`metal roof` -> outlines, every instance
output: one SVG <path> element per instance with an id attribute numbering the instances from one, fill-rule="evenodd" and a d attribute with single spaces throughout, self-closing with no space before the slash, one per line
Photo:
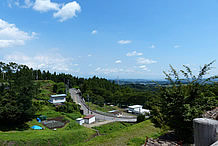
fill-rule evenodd
<path id="1" fill-rule="evenodd" d="M 66 97 L 68 95 L 64 94 L 58 94 L 56 95 L 51 95 L 52 98 L 61 97 Z"/>
<path id="2" fill-rule="evenodd" d="M 142 108 L 142 105 L 134 105 L 132 106 L 127 106 L 130 108 Z"/>
<path id="3" fill-rule="evenodd" d="M 96 115 L 87 115 L 87 116 L 83 118 L 85 119 L 89 119 L 95 116 Z"/>

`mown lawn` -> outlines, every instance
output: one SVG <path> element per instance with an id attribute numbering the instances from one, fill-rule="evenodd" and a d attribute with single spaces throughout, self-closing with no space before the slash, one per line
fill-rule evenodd
<path id="1" fill-rule="evenodd" d="M 109 131 L 109 134 L 96 137 L 89 141 L 85 143 L 80 143 L 77 145 L 81 145 L 88 146 L 90 145 L 95 146 L 112 146 L 112 145 L 116 146 L 135 145 L 139 145 L 143 144 L 146 138 L 146 136 L 155 138 L 161 135 L 161 129 L 154 127 L 154 125 L 150 120 L 146 120 L 146 121 L 136 124 L 133 125 L 117 131 L 110 133 Z M 107 128 L 102 128 L 105 129 Z"/>

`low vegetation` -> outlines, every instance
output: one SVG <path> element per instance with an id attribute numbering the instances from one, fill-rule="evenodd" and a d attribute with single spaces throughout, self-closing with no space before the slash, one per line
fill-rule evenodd
<path id="1" fill-rule="evenodd" d="M 97 127 L 94 127 L 94 129 L 98 130 L 101 135 L 104 135 L 115 132 L 116 131 L 118 131 L 125 128 L 134 125 L 132 124 L 136 124 L 134 123 L 118 122 L 113 122 L 115 123 L 111 123 Z"/>
<path id="2" fill-rule="evenodd" d="M 90 109 L 96 111 L 96 110 L 99 111 L 106 112 L 114 110 L 117 110 L 117 107 L 107 105 L 101 106 L 94 104 L 91 102 L 86 102 L 86 103 L 89 107 Z"/>
<path id="3" fill-rule="evenodd" d="M 127 125 L 125 128 L 121 128 L 121 123 L 114 123 L 113 123 L 111 127 L 111 124 L 109 124 L 98 127 L 99 131 L 104 133 L 107 135 L 104 135 L 96 137 L 85 143 L 81 143 L 77 145 L 82 145 L 86 146 L 91 145 L 99 145 L 104 146 L 115 145 L 124 146 L 128 144 L 131 145 L 143 144 L 145 142 L 146 136 L 150 137 L 155 138 L 159 136 L 163 133 L 160 129 L 155 127 L 153 123 L 149 120 L 147 120 L 145 121 L 137 124 L 131 125 L 131 126 L 127 124 Z"/>

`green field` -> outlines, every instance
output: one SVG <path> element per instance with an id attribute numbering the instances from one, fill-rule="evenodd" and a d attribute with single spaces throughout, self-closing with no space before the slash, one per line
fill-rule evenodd
<path id="1" fill-rule="evenodd" d="M 143 144 L 147 135 L 150 139 L 151 137 L 155 138 L 161 135 L 162 132 L 161 131 L 159 128 L 155 128 L 153 122 L 152 124 L 150 120 L 146 120 L 146 121 L 136 124 L 132 125 L 133 126 L 128 126 L 124 128 L 120 128 L 120 123 L 113 123 L 115 128 L 111 130 L 108 131 L 108 127 L 111 127 L 111 124 L 104 125 L 99 127 L 98 128 L 100 132 L 102 131 L 108 134 L 106 135 L 104 135 L 96 137 L 85 143 L 76 144 L 79 146 L 79 145 L 90 146 L 110 146 L 114 145 L 117 146 L 134 145 L 138 146 Z"/>

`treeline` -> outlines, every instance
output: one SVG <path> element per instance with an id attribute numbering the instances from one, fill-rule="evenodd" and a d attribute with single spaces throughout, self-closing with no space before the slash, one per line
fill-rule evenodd
<path id="1" fill-rule="evenodd" d="M 125 107 L 129 105 L 140 104 L 140 105 L 144 105 L 145 107 L 149 106 L 147 101 L 153 98 L 155 93 L 150 90 L 143 91 L 141 90 L 136 90 L 127 86 L 121 86 L 117 84 L 114 83 L 116 82 L 111 82 L 105 79 L 99 78 L 94 76 L 93 78 L 85 79 L 81 87 L 80 88 L 86 101 L 89 101 L 95 104 L 102 106 L 105 104 L 110 104 L 117 105 L 121 107 Z"/>
<path id="2" fill-rule="evenodd" d="M 80 88 L 86 101 L 90 101 L 98 105 L 102 106 L 106 103 L 108 103 L 120 106 L 124 106 L 136 104 L 140 104 L 145 106 L 149 106 L 150 105 L 146 104 L 148 100 L 149 100 L 153 97 L 155 92 L 153 92 L 149 90 L 144 91 L 140 90 L 137 90 L 127 86 L 121 86 L 102 78 L 95 77 L 87 79 L 75 77 L 70 74 L 66 74 L 62 73 L 58 74 L 56 72 L 52 73 L 48 71 L 34 70 L 24 65 L 19 65 L 15 63 L 11 63 L 7 64 L 0 62 L 0 81 L 4 81 L 13 80 L 16 78 L 16 72 L 19 72 L 22 67 L 24 67 L 28 70 L 29 74 L 29 78 L 32 80 L 51 80 L 55 82 L 60 83 L 54 86 L 53 91 L 56 93 L 64 93 L 63 87 L 61 91 L 57 91 L 57 86 L 63 86 L 62 82 L 70 88 L 75 87 Z M 153 87 L 150 89 L 153 90 Z"/>

